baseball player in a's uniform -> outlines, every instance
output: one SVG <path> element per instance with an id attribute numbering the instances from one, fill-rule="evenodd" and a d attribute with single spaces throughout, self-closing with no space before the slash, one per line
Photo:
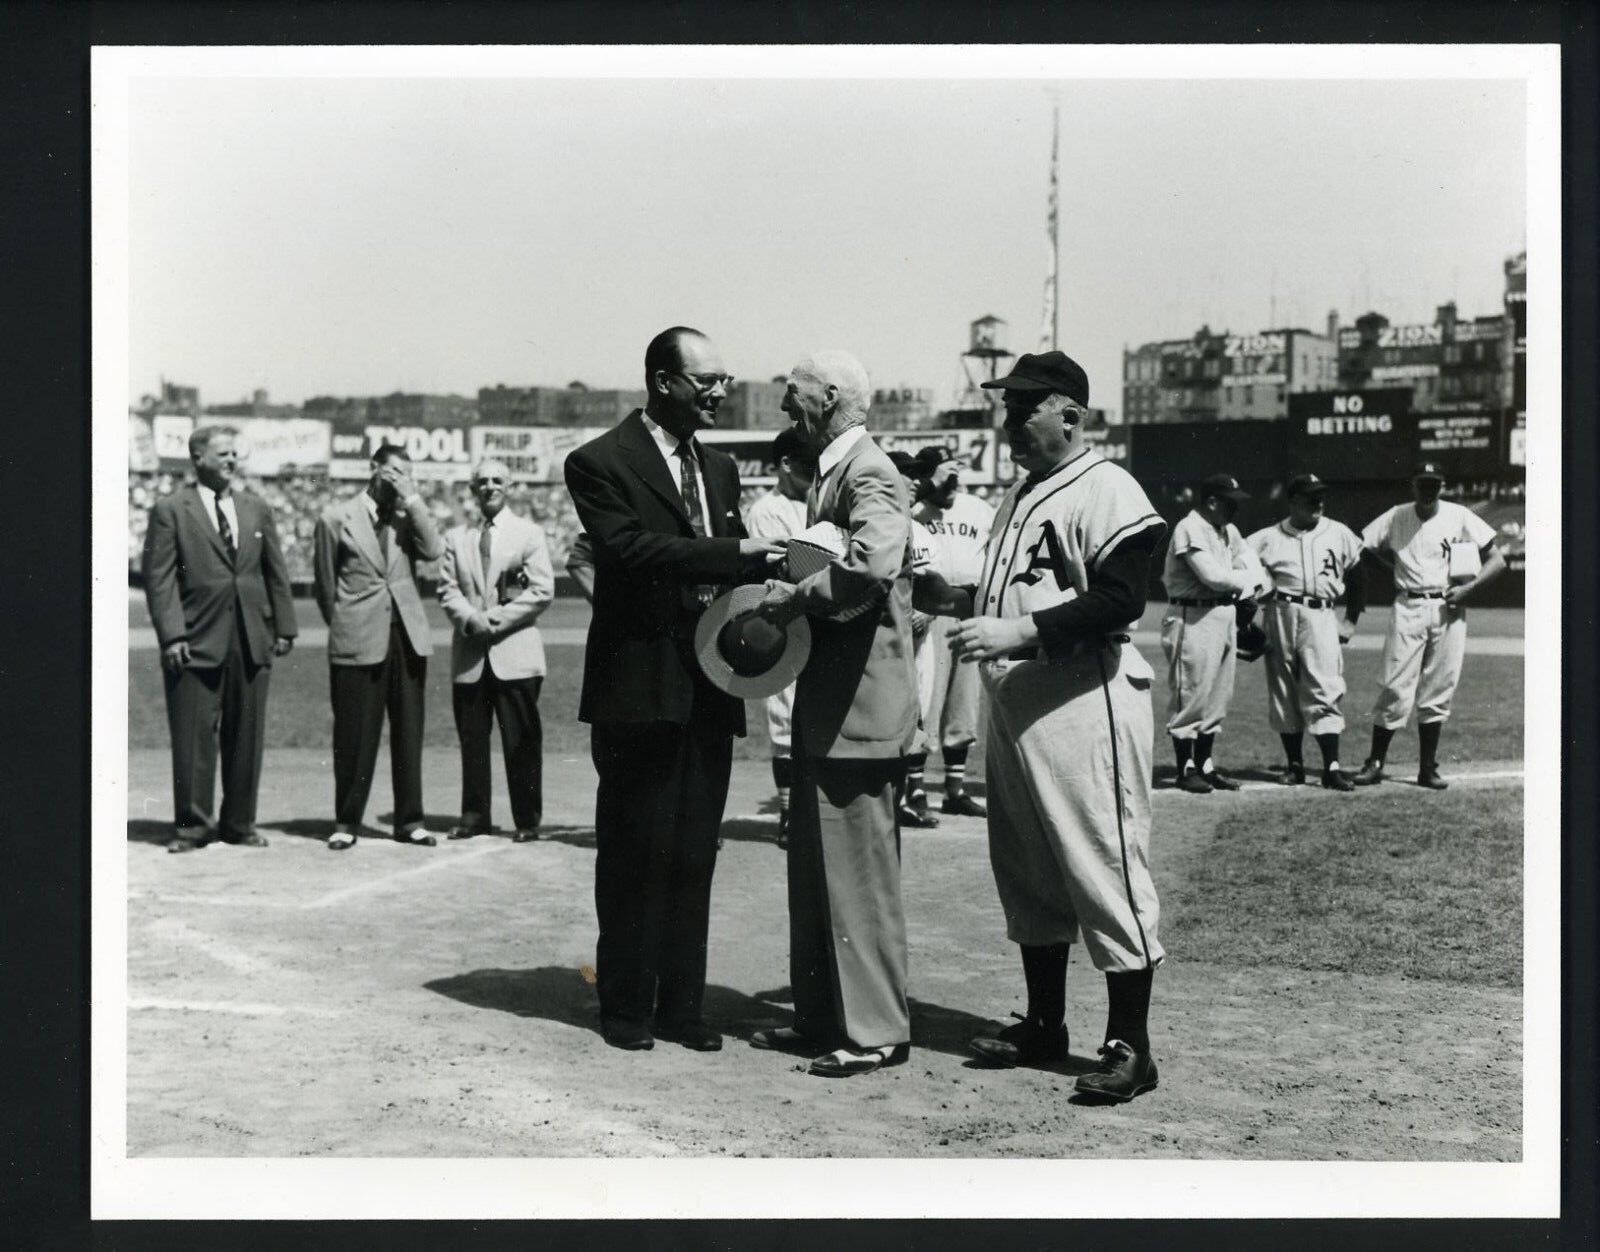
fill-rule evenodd
<path id="1" fill-rule="evenodd" d="M 911 524 L 910 556 L 913 584 L 912 634 L 919 700 L 919 718 L 916 736 L 905 760 L 905 770 L 896 799 L 897 816 L 902 827 L 929 829 L 939 826 L 940 818 L 929 810 L 925 788 L 924 771 L 930 743 L 923 715 L 931 704 L 933 687 L 938 671 L 936 650 L 947 650 L 942 641 L 937 645 L 930 642 L 930 628 L 937 617 L 916 607 L 916 594 L 919 584 L 925 584 L 931 574 L 939 573 L 937 544 L 927 528 L 917 521 L 913 512 Z M 907 452 L 895 450 L 888 454 L 905 483 L 913 501 L 922 485 L 915 458 Z"/>
<path id="2" fill-rule="evenodd" d="M 781 430 L 773 441 L 772 454 L 776 475 L 775 485 L 751 504 L 746 521 L 746 529 L 753 538 L 788 539 L 806 529 L 806 497 L 815 476 L 816 456 L 793 427 Z M 771 748 L 771 768 L 779 804 L 778 846 L 787 847 L 790 791 L 794 774 L 791 756 L 791 723 L 794 689 L 793 684 L 765 700 L 766 722 Z"/>
<path id="3" fill-rule="evenodd" d="M 1405 725 L 1414 707 L 1417 711 L 1420 761 L 1418 785 L 1439 791 L 1448 787 L 1437 767 L 1438 743 L 1463 666 L 1466 635 L 1465 600 L 1504 571 L 1505 561 L 1494 542 L 1495 530 L 1468 507 L 1440 499 L 1444 478 L 1437 464 L 1423 463 L 1413 477 L 1414 502 L 1393 507 L 1369 523 L 1361 533 L 1365 548 L 1394 570 L 1395 600 L 1381 661 L 1382 685 L 1374 710 L 1371 752 L 1354 782 L 1363 786 L 1382 782 L 1385 757 L 1394 733 Z"/>
<path id="4" fill-rule="evenodd" d="M 965 791 L 966 761 L 976 737 L 980 683 L 974 666 L 953 664 L 947 638 L 956 618 L 939 615 L 930 627 L 928 650 L 935 664 L 930 683 L 921 688 L 921 713 L 930 751 L 936 742 L 942 751 L 944 770 L 944 796 L 940 809 L 943 814 L 982 817 L 986 809 Z M 936 563 L 941 575 L 953 587 L 972 587 L 978 580 L 995 513 L 988 503 L 960 487 L 960 463 L 949 448 L 933 445 L 917 453 L 920 484 L 911 516 L 932 534 L 938 555 Z"/>
<path id="5" fill-rule="evenodd" d="M 1306 782 L 1302 740 L 1308 727 L 1323 757 L 1323 787 L 1344 793 L 1355 788 L 1339 764 L 1339 740 L 1345 724 L 1341 703 L 1346 690 L 1342 647 L 1352 636 L 1364 605 L 1360 539 L 1346 525 L 1323 514 L 1326 483 L 1309 473 L 1292 477 L 1284 488 L 1289 514 L 1282 522 L 1254 532 L 1247 540 L 1272 582 L 1262 602 L 1268 645 L 1265 661 L 1270 723 L 1281 739 L 1288 760 L 1280 780 L 1288 786 Z M 1345 597 L 1344 616 L 1336 615 L 1336 601 Z"/>
<path id="6" fill-rule="evenodd" d="M 1219 473 L 1206 479 L 1195 491 L 1196 507 L 1173 527 L 1162 573 L 1170 604 L 1161 627 L 1161 643 L 1168 663 L 1169 697 L 1166 727 L 1175 751 L 1180 789 L 1197 794 L 1238 789 L 1239 784 L 1215 769 L 1211 749 L 1232 698 L 1236 665 L 1237 603 L 1264 591 L 1267 575 L 1232 521 L 1241 502 L 1250 498 L 1233 477 Z"/>
<path id="7" fill-rule="evenodd" d="M 1129 639 L 1144 606 L 1151 554 L 1166 526 L 1134 478 L 1084 444 L 1080 430 L 1090 394 L 1083 369 L 1062 352 L 1021 355 L 1011 375 L 987 385 L 1005 388 L 1005 432 L 1015 462 L 1026 475 L 1000 503 L 971 618 L 951 628 L 951 645 L 963 661 L 977 661 L 988 700 L 987 766 L 989 851 L 1010 938 L 1021 946 L 1029 1009 L 1024 1020 L 970 1045 L 979 1059 L 1004 1066 L 1060 1061 L 1066 1057 L 1065 976 L 1070 944 L 1081 937 L 1095 966 L 1106 974 L 1109 1012 L 1099 1068 L 1077 1079 L 1076 1091 L 1104 1100 L 1127 1101 L 1158 1083 L 1147 1027 L 1153 972 L 1165 955 L 1158 938 L 1158 899 L 1148 865 L 1153 737 L 1152 670 Z"/>

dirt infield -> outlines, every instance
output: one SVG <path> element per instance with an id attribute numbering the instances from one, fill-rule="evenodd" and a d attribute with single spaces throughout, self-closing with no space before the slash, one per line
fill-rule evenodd
<path id="1" fill-rule="evenodd" d="M 1089 1064 L 1102 1025 L 1104 983 L 1075 952 L 1068 983 L 1074 1062 L 1058 1071 L 988 1072 L 966 1061 L 966 1040 L 1024 1005 L 1014 950 L 1004 940 L 981 822 L 950 818 L 938 832 L 908 832 L 904 853 L 915 1045 L 910 1065 L 864 1078 L 829 1082 L 807 1076 L 792 1059 L 746 1047 L 751 1028 L 788 1019 L 785 869 L 763 809 L 770 783 L 761 762 L 738 763 L 714 892 L 707 1017 L 731 1037 L 719 1055 L 667 1046 L 627 1055 L 603 1046 L 585 968 L 594 958 L 592 771 L 570 750 L 548 757 L 550 841 L 523 846 L 495 837 L 416 850 L 373 839 L 338 857 L 320 843 L 332 780 L 324 752 L 284 749 L 269 754 L 260 816 L 273 846 L 169 857 L 161 845 L 170 808 L 165 750 L 130 753 L 128 1151 L 131 1156 L 864 1156 L 1123 1157 L 1505 1161 L 1521 1158 L 1521 1003 L 1518 905 L 1471 929 L 1457 914 L 1520 900 L 1520 779 L 1515 761 L 1476 759 L 1442 798 L 1402 784 L 1347 796 L 1263 786 L 1203 799 L 1158 791 L 1154 859 L 1171 959 L 1158 977 L 1152 1033 L 1162 1086 L 1125 1108 L 1081 1107 L 1070 1098 L 1072 1074 Z M 432 810 L 456 796 L 455 754 L 429 750 L 426 784 Z M 1440 900 L 1391 887 L 1445 872 Z M 380 819 L 390 799 L 380 776 L 371 813 Z M 1482 854 L 1475 862 L 1450 841 L 1471 839 Z"/>

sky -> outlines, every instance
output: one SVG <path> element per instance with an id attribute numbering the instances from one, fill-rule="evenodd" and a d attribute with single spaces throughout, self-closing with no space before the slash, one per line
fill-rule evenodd
<path id="1" fill-rule="evenodd" d="M 263 386 L 276 402 L 401 390 L 468 394 L 495 383 L 640 387 L 647 340 L 673 323 L 705 330 L 736 377 L 769 379 L 815 348 L 847 348 L 864 362 L 876 387 L 927 387 L 941 405 L 956 398 L 970 321 L 989 314 L 1005 319 L 1013 352 L 1038 347 L 1046 267 L 1046 205 L 1053 102 L 1061 106 L 1060 345 L 1087 368 L 1094 403 L 1120 410 L 1121 350 L 1150 340 L 1187 337 L 1203 324 L 1241 334 L 1292 324 L 1322 330 L 1331 308 L 1346 322 L 1372 308 L 1399 322 L 1432 322 L 1436 306 L 1454 297 L 1465 317 L 1500 311 L 1503 258 L 1525 247 L 1525 122 L 1520 81 L 1217 81 L 139 78 L 129 96 L 130 403 L 165 379 L 199 386 L 203 403 L 234 401 Z"/>

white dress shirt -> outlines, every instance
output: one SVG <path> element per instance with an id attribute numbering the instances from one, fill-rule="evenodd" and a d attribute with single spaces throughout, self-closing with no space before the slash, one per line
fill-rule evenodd
<path id="1" fill-rule="evenodd" d="M 660 452 L 669 471 L 669 475 L 674 484 L 681 484 L 680 459 L 676 453 L 680 440 L 668 432 L 651 418 L 647 413 L 641 413 L 646 429 Z M 702 522 L 706 536 L 713 536 L 707 496 L 698 445 L 692 444 L 695 450 L 692 460 L 701 508 Z"/>

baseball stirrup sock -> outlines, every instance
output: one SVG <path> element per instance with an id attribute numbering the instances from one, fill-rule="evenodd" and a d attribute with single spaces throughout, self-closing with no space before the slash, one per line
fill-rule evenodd
<path id="1" fill-rule="evenodd" d="M 1325 769 L 1337 768 L 1339 763 L 1340 734 L 1335 733 L 1327 733 L 1314 736 L 1322 755 Z"/>
<path id="2" fill-rule="evenodd" d="M 1125 972 L 1106 972 L 1109 1005 L 1105 1040 L 1120 1039 L 1139 1053 L 1149 1053 L 1148 1016 L 1154 969 Z"/>
<path id="3" fill-rule="evenodd" d="M 1389 745 L 1394 733 L 1392 729 L 1374 725 L 1372 733 L 1371 749 L 1368 757 L 1375 761 L 1381 766 L 1384 762 Z"/>
<path id="4" fill-rule="evenodd" d="M 1194 756 L 1196 767 L 1204 772 L 1211 766 L 1212 748 L 1215 735 L 1214 734 L 1197 734 L 1194 745 Z"/>
<path id="5" fill-rule="evenodd" d="M 1180 776 L 1184 773 L 1190 762 L 1193 744 L 1189 740 L 1174 738 L 1173 743 L 1178 772 Z"/>
<path id="6" fill-rule="evenodd" d="M 771 764 L 772 774 L 777 792 L 780 813 L 788 813 L 793 770 L 792 759 L 784 757 L 773 757 Z"/>
<path id="7" fill-rule="evenodd" d="M 1298 733 L 1294 734 L 1284 733 L 1279 735 L 1285 751 L 1288 763 L 1292 765 L 1303 766 L 1303 735 Z"/>
<path id="8" fill-rule="evenodd" d="M 964 782 L 968 748 L 964 745 L 958 748 L 948 748 L 943 750 L 945 773 L 944 789 L 947 796 L 958 796 L 964 793 Z"/>
<path id="9" fill-rule="evenodd" d="M 908 799 L 925 792 L 925 783 L 924 779 L 926 758 L 926 754 L 919 754 L 907 758 L 906 781 L 906 792 Z"/>
<path id="10" fill-rule="evenodd" d="M 1065 981 L 1070 944 L 1022 945 L 1021 951 L 1028 994 L 1028 1020 L 1044 1029 L 1055 1030 L 1064 1024 L 1065 1008 Z"/>
<path id="11" fill-rule="evenodd" d="M 1442 721 L 1418 724 L 1420 764 L 1424 768 L 1437 768 L 1437 752 L 1443 725 Z"/>

